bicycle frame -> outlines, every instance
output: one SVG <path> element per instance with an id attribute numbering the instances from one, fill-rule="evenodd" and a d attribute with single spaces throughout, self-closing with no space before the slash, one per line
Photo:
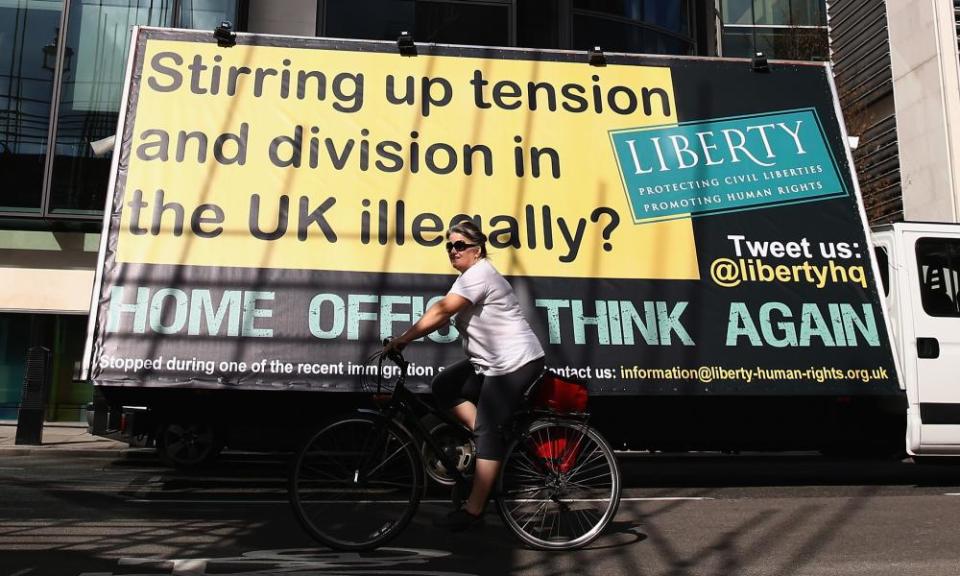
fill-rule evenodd
<path id="1" fill-rule="evenodd" d="M 382 377 L 382 366 L 384 357 L 388 356 L 402 370 L 385 407 L 380 407 L 380 414 L 389 421 L 394 421 L 410 434 L 413 440 L 426 443 L 437 456 L 442 464 L 451 475 L 458 486 L 462 487 L 466 486 L 466 478 L 432 435 L 421 422 L 419 414 L 431 414 L 469 437 L 473 432 L 445 411 L 438 410 L 422 400 L 405 387 L 408 364 L 400 354 L 385 354 L 380 356 L 378 364 L 378 379 Z M 419 452 L 423 464 L 423 455 Z"/>

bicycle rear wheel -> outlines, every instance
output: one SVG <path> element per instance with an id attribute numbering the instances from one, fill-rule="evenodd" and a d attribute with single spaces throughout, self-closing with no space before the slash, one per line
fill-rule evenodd
<path id="1" fill-rule="evenodd" d="M 296 455 L 289 479 L 290 502 L 301 525 L 313 538 L 334 549 L 356 551 L 373 549 L 396 537 L 409 523 L 419 504 L 423 483 L 423 472 L 415 444 L 410 435 L 390 421 L 373 415 L 355 414 L 326 424 L 306 441 Z"/>
<path id="2" fill-rule="evenodd" d="M 615 516 L 620 500 L 620 477 L 618 465 L 612 448 L 597 432 L 582 422 L 567 420 L 542 420 L 533 423 L 525 434 L 513 443 L 506 456 L 498 483 L 497 507 L 504 522 L 526 545 L 543 550 L 568 550 L 584 546 L 594 540 Z"/>

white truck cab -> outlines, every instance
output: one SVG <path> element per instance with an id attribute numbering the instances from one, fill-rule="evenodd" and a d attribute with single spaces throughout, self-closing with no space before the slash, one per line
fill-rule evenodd
<path id="1" fill-rule="evenodd" d="M 902 222 L 873 229 L 873 241 L 888 312 L 901 385 L 905 389 L 908 401 L 907 426 L 907 452 L 916 456 L 960 455 L 960 224 Z"/>

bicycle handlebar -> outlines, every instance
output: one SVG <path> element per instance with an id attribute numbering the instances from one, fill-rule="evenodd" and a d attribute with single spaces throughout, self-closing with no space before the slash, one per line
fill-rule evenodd
<path id="1" fill-rule="evenodd" d="M 385 353 L 388 358 L 403 369 L 405 373 L 407 363 L 400 350 L 395 348 L 390 350 Z M 385 338 L 382 343 L 385 348 L 390 342 L 392 338 Z"/>

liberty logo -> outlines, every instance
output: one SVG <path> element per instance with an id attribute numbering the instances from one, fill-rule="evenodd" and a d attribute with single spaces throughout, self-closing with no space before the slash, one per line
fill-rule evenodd
<path id="1" fill-rule="evenodd" d="M 635 223 L 753 209 L 766 206 L 846 196 L 847 190 L 840 176 L 815 110 L 805 109 L 758 116 L 710 120 L 670 126 L 616 131 L 610 134 Z"/>

